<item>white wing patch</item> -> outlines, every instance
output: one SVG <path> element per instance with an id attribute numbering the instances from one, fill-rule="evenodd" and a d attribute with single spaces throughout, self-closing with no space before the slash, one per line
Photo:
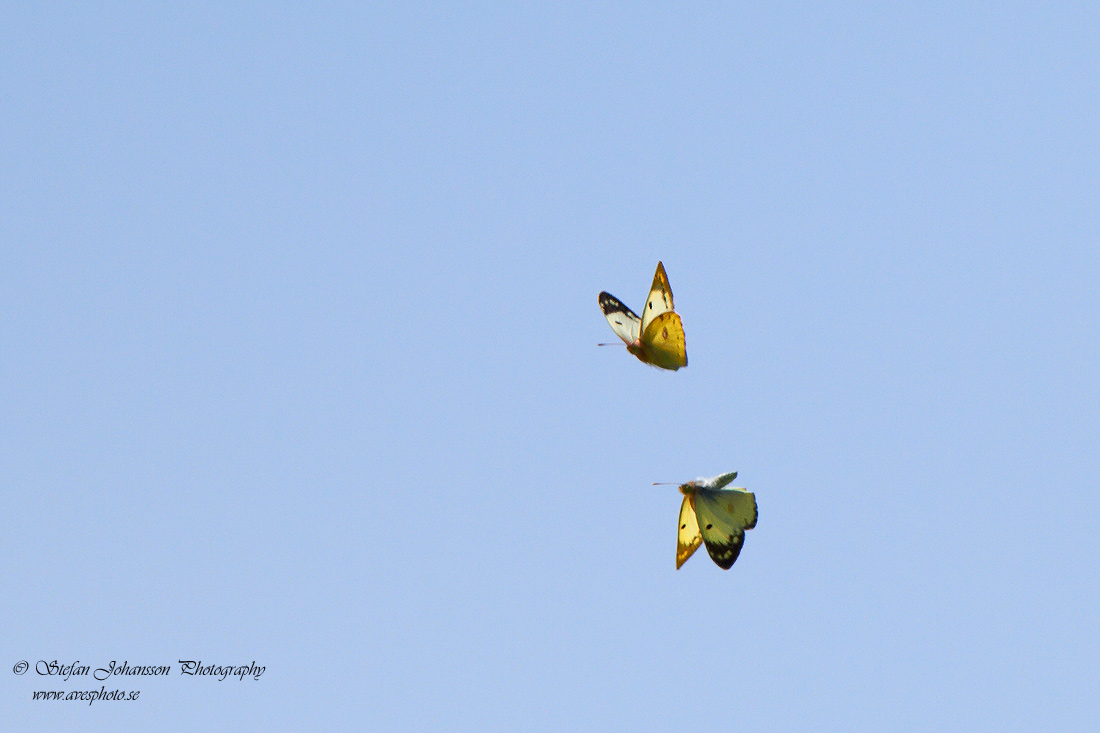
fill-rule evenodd
<path id="1" fill-rule="evenodd" d="M 601 309 L 614 332 L 628 345 L 638 341 L 641 331 L 640 325 L 641 319 L 618 299 L 606 292 L 601 292 L 598 298 Z"/>
<path id="2" fill-rule="evenodd" d="M 696 479 L 686 484 L 697 489 L 718 490 L 726 486 L 737 477 L 737 472 L 731 472 L 713 477 L 706 478 L 702 477 Z"/>

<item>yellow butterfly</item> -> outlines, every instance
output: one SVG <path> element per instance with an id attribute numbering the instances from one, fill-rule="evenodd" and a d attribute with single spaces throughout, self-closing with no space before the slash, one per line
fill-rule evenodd
<path id="1" fill-rule="evenodd" d="M 680 317 L 673 309 L 673 296 L 663 264 L 659 261 L 642 317 L 638 316 L 615 297 L 606 292 L 601 292 L 598 298 L 599 304 L 612 329 L 626 344 L 628 351 L 645 363 L 665 369 L 674 370 L 687 366 L 685 337 Z"/>
<path id="2" fill-rule="evenodd" d="M 737 476 L 736 471 L 709 478 L 700 478 L 680 485 L 679 489 L 684 496 L 679 516 L 676 561 L 677 570 L 689 559 L 701 543 L 705 543 L 709 555 L 720 568 L 729 569 L 735 562 L 743 546 L 745 530 L 750 530 L 756 526 L 758 515 L 754 494 L 741 487 L 723 488 Z"/>

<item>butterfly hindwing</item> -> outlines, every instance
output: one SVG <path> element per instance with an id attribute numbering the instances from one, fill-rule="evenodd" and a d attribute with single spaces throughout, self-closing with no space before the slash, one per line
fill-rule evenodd
<path id="1" fill-rule="evenodd" d="M 758 515 L 755 497 L 751 492 L 738 488 L 715 490 L 699 488 L 694 495 L 694 507 L 701 537 L 713 561 L 720 567 L 727 570 L 735 563 L 744 542 L 744 531 L 755 527 Z"/>
<path id="2" fill-rule="evenodd" d="M 600 307 L 614 332 L 625 342 L 629 345 L 637 341 L 641 332 L 640 325 L 641 319 L 623 303 L 607 292 L 600 292 L 598 299 Z"/>
<path id="3" fill-rule="evenodd" d="M 687 366 L 686 346 L 685 337 L 680 316 L 671 310 L 659 315 L 644 329 L 641 339 L 642 348 L 647 362 L 664 369 L 675 370 Z"/>
<path id="4" fill-rule="evenodd" d="M 677 570 L 686 562 L 701 544 L 702 539 L 691 496 L 684 496 L 679 517 L 677 540 L 676 566 Z"/>

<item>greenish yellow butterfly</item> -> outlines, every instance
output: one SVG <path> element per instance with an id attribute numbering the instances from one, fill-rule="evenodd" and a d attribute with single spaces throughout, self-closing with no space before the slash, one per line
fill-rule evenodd
<path id="1" fill-rule="evenodd" d="M 741 487 L 724 488 L 737 476 L 736 471 L 709 478 L 699 478 L 678 486 L 684 497 L 680 511 L 677 540 L 676 567 L 680 568 L 701 544 L 705 544 L 709 555 L 720 568 L 729 569 L 737 559 L 744 542 L 744 532 L 755 527 L 758 515 L 754 494 Z"/>
<path id="2" fill-rule="evenodd" d="M 663 264 L 659 261 L 642 317 L 636 314 L 615 297 L 606 292 L 601 292 L 597 300 L 612 329 L 626 344 L 628 351 L 645 363 L 665 369 L 676 370 L 687 365 L 685 336 L 680 316 L 674 312 L 672 292 Z"/>

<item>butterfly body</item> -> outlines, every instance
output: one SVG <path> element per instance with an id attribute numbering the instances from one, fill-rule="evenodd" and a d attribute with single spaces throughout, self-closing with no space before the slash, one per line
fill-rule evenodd
<path id="1" fill-rule="evenodd" d="M 681 507 L 678 527 L 676 565 L 678 570 L 701 544 L 705 544 L 709 555 L 720 568 L 729 569 L 737 559 L 744 542 L 744 532 L 755 527 L 758 515 L 754 494 L 741 487 L 724 488 L 737 476 L 736 471 L 709 478 L 700 478 L 680 485 L 679 488 L 684 497 Z"/>
<path id="2" fill-rule="evenodd" d="M 644 363 L 674 371 L 687 365 L 685 337 L 680 317 L 674 310 L 672 293 L 663 265 L 659 262 L 647 301 L 641 318 L 618 299 L 606 292 L 601 292 L 598 299 L 601 309 L 613 330 L 625 343 L 628 351 Z"/>

